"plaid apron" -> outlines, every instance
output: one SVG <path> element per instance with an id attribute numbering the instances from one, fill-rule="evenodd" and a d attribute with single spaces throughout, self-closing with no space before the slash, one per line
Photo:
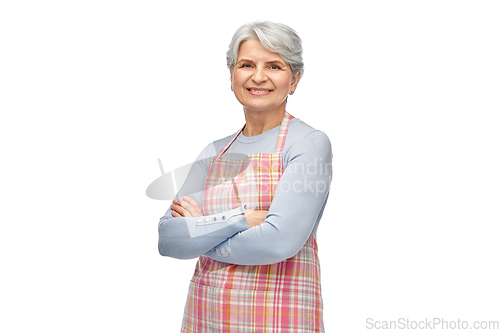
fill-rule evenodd
<path id="1" fill-rule="evenodd" d="M 220 262 L 203 255 L 199 259 L 190 286 L 185 308 L 181 333 L 205 333 L 226 332 L 235 333 L 258 332 L 304 333 L 323 332 L 323 306 L 321 294 L 320 273 L 317 245 L 314 238 L 311 234 L 303 247 L 295 256 L 278 263 L 269 265 L 239 265 Z M 282 153 L 291 116 L 285 113 L 279 132 L 274 154 L 265 154 L 257 153 L 248 155 L 245 160 L 221 157 L 245 127 L 245 125 L 219 153 L 210 164 L 206 179 L 203 200 L 204 214 L 209 215 L 235 208 L 242 203 L 247 203 L 247 209 L 269 210 L 277 184 L 283 172 Z M 219 253 L 222 257 L 227 253 Z"/>

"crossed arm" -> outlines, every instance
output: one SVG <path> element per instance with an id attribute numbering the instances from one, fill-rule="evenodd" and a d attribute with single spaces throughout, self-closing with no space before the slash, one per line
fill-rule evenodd
<path id="1" fill-rule="evenodd" d="M 212 145 L 208 145 L 198 157 L 191 167 L 186 181 L 176 196 L 185 200 L 176 199 L 161 219 L 158 228 L 159 235 L 158 250 L 161 255 L 181 259 L 192 259 L 198 257 L 237 233 L 246 230 L 263 222 L 265 213 L 251 212 L 247 211 L 241 206 L 232 210 L 204 217 L 201 207 L 198 203 L 202 200 L 203 187 L 209 162 L 214 153 Z M 187 208 L 180 210 L 181 204 Z M 173 209 L 176 205 L 180 205 L 178 209 Z"/>
<path id="2" fill-rule="evenodd" d="M 172 210 L 172 217 L 200 217 L 204 216 L 202 207 L 197 201 L 192 198 L 188 196 L 184 196 L 182 200 L 174 200 L 170 207 Z M 268 212 L 267 210 L 251 210 L 245 209 L 245 213 L 236 216 L 242 216 L 246 217 L 246 221 L 248 229 L 253 227 L 258 226 L 264 222 Z"/>
<path id="3" fill-rule="evenodd" d="M 193 198 L 184 195 L 183 200 L 174 200 L 169 210 L 160 221 L 159 228 L 159 240 L 158 247 L 161 255 L 168 256 L 179 259 L 190 259 L 198 257 L 230 237 L 240 232 L 259 225 L 264 222 L 267 212 L 262 210 L 255 210 L 253 211 L 244 209 L 243 205 L 235 209 L 217 214 L 205 216 L 201 207 Z"/>
<path id="4" fill-rule="evenodd" d="M 304 140 L 294 148 L 285 171 L 280 180 L 270 210 L 251 213 L 247 211 L 236 218 L 246 219 L 246 227 L 220 241 L 213 239 L 212 246 L 206 250 L 203 254 L 219 261 L 235 264 L 252 265 L 270 264 L 282 261 L 296 254 L 307 240 L 317 222 L 320 218 L 327 200 L 332 176 L 331 165 L 331 148 L 329 140 L 324 133 L 317 131 L 308 134 Z M 197 218 L 202 212 L 200 205 L 195 199 L 185 196 L 182 200 L 175 200 L 171 207 L 173 216 L 180 218 Z"/>

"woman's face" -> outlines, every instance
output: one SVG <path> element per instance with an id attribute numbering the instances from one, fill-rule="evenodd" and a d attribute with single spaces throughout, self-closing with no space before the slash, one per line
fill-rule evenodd
<path id="1" fill-rule="evenodd" d="M 251 39 L 242 42 L 240 46 L 237 61 L 231 76 L 231 85 L 237 99 L 243 106 L 246 111 L 253 111 L 260 112 L 284 110 L 286 98 L 290 91 L 294 91 L 299 80 L 299 75 L 294 77 L 289 66 L 278 54 L 267 50 L 262 45 L 258 40 Z"/>

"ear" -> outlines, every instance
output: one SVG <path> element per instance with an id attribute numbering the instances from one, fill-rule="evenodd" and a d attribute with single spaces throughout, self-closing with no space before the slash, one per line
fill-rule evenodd
<path id="1" fill-rule="evenodd" d="M 291 91 L 295 91 L 297 87 L 299 80 L 300 80 L 301 72 L 299 71 L 296 75 L 292 77 L 291 87 Z"/>

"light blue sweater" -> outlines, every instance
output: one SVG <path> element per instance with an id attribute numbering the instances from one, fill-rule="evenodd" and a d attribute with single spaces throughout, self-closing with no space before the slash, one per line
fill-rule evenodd
<path id="1" fill-rule="evenodd" d="M 280 180 L 272 203 L 264 223 L 248 230 L 246 217 L 237 215 L 244 213 L 243 205 L 236 209 L 208 216 L 198 217 L 172 217 L 170 208 L 160 220 L 159 227 L 159 251 L 161 255 L 182 259 L 190 259 L 204 255 L 222 262 L 245 265 L 262 265 L 280 262 L 297 254 L 312 233 L 316 238 L 318 226 L 328 198 L 332 175 L 332 152 L 330 142 L 326 134 L 309 126 L 297 118 L 293 118 L 290 122 L 282 156 L 284 168 L 284 172 Z M 210 144 L 203 150 L 192 167 L 186 180 L 175 198 L 190 196 L 201 205 L 203 189 L 207 170 L 211 161 L 236 133 Z M 278 126 L 257 136 L 247 137 L 240 134 L 225 154 L 274 153 L 279 130 Z"/>

